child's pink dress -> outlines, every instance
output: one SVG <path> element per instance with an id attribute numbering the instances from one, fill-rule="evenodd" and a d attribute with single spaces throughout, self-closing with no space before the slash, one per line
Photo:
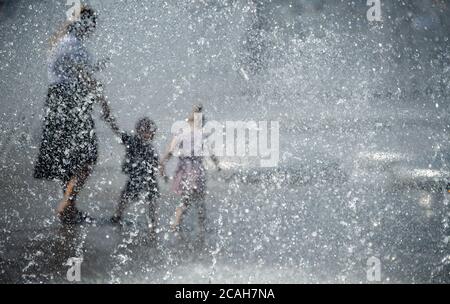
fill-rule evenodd
<path id="1" fill-rule="evenodd" d="M 181 134 L 177 136 L 177 148 L 182 149 L 182 143 L 188 141 L 195 142 L 196 147 L 191 143 L 192 148 L 190 153 L 183 152 L 178 158 L 178 162 L 172 187 L 172 190 L 177 194 L 183 196 L 188 196 L 195 195 L 202 196 L 205 194 L 206 186 L 206 174 L 203 162 L 203 156 L 195 155 L 194 151 L 201 151 L 203 143 L 203 139 L 201 134 L 195 134 L 195 136 L 193 131 L 191 134 Z M 194 136 L 196 140 L 193 140 Z"/>

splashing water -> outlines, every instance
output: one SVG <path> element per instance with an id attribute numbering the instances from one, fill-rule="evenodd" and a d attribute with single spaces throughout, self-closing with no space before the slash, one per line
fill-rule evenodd
<path id="1" fill-rule="evenodd" d="M 65 17 L 65 1 L 0 1 L 0 116 L 1 141 L 0 146 L 0 201 L 3 207 L 0 225 L 0 282 L 64 282 L 67 267 L 63 266 L 70 257 L 83 257 L 83 282 L 215 283 L 230 282 L 240 283 L 366 282 L 366 260 L 375 256 L 382 262 L 382 282 L 448 282 L 449 257 L 448 252 L 449 224 L 448 193 L 443 191 L 449 179 L 449 124 L 448 103 L 450 68 L 448 8 L 437 9 L 428 1 L 390 1 L 383 4 L 383 22 L 370 22 L 366 20 L 367 5 L 353 1 L 237 1 L 233 0 L 193 1 L 96 0 L 90 2 L 99 12 L 98 30 L 87 42 L 98 59 L 111 58 L 108 68 L 98 76 L 104 84 L 114 113 L 123 129 L 130 130 L 142 115 L 149 115 L 159 125 L 155 145 L 161 153 L 169 142 L 172 123 L 185 119 L 193 104 L 202 101 L 209 119 L 220 121 L 280 121 L 280 162 L 277 168 L 260 168 L 253 159 L 223 159 L 222 172 L 208 171 L 207 234 L 205 245 L 201 249 L 196 242 L 197 223 L 195 207 L 186 215 L 183 241 L 167 230 L 179 200 L 162 180 L 158 211 L 159 232 L 154 243 L 148 240 L 147 225 L 141 213 L 145 207 L 138 204 L 129 210 L 127 217 L 133 224 L 122 229 L 107 224 L 87 225 L 69 231 L 60 227 L 52 211 L 62 197 L 58 184 L 32 179 L 32 172 L 40 141 L 44 102 L 48 85 L 45 74 L 49 38 Z M 119 168 L 124 156 L 123 149 L 102 123 L 97 123 L 101 157 L 79 199 L 80 207 L 99 219 L 110 218 L 126 181 Z M 25 259 L 19 261 L 15 258 L 18 253 Z"/>

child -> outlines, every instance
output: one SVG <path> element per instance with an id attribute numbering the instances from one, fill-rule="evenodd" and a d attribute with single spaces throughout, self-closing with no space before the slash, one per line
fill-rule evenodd
<path id="1" fill-rule="evenodd" d="M 179 231 L 184 215 L 191 205 L 194 204 L 198 207 L 198 215 L 200 230 L 200 239 L 203 244 L 206 231 L 205 223 L 206 219 L 205 208 L 206 182 L 206 170 L 204 166 L 204 157 L 199 155 L 195 155 L 195 144 L 191 146 L 192 151 L 186 151 L 188 155 L 181 153 L 178 157 L 178 163 L 172 188 L 175 193 L 181 196 L 181 203 L 176 209 L 175 220 L 171 228 L 172 231 Z M 161 170 L 161 174 L 165 176 L 165 164 L 178 152 L 182 152 L 182 148 L 183 142 L 195 142 L 203 148 L 206 137 L 205 134 L 201 134 L 194 131 L 202 130 L 204 119 L 202 115 L 203 109 L 202 105 L 195 105 L 192 113 L 187 121 L 190 127 L 190 132 L 176 135 L 173 139 L 167 151 L 160 164 Z M 218 159 L 213 155 L 209 156 L 213 161 L 220 172 Z M 196 121 L 196 116 L 201 118 L 200 121 Z M 199 137 L 194 140 L 195 136 Z"/>
<path id="2" fill-rule="evenodd" d="M 118 207 L 114 215 L 111 220 L 114 223 L 120 223 L 127 205 L 143 196 L 149 207 L 149 214 L 151 235 L 155 233 L 156 223 L 156 199 L 159 195 L 159 189 L 157 181 L 157 173 L 159 165 L 159 159 L 156 151 L 152 144 L 153 138 L 157 130 L 156 124 L 148 118 L 141 118 L 136 125 L 136 135 L 131 135 L 124 132 L 121 135 L 122 141 L 126 148 L 126 157 L 122 167 L 123 172 L 128 176 L 128 180 L 126 184 L 125 188 L 122 192 Z"/>

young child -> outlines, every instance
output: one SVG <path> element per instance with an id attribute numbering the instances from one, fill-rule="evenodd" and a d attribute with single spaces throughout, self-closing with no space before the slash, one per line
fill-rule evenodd
<path id="1" fill-rule="evenodd" d="M 198 215 L 200 230 L 199 236 L 202 243 L 204 242 L 206 231 L 206 210 L 205 206 L 206 186 L 206 170 L 204 164 L 204 157 L 200 155 L 195 155 L 195 143 L 198 143 L 200 151 L 204 146 L 207 134 L 195 132 L 201 130 L 204 126 L 203 109 L 203 105 L 195 105 L 192 112 L 187 121 L 190 127 L 190 132 L 177 134 L 173 138 L 167 151 L 161 161 L 160 166 L 162 175 L 165 176 L 165 164 L 176 154 L 178 154 L 178 163 L 172 188 L 175 193 L 181 196 L 181 203 L 176 209 L 175 216 L 175 220 L 172 225 L 171 230 L 175 232 L 179 230 L 183 220 L 184 215 L 191 205 L 196 205 L 198 211 Z M 184 142 L 194 142 L 191 146 L 191 151 L 183 151 L 182 147 Z M 210 157 L 215 164 L 220 172 L 219 162 L 216 156 L 212 154 Z M 202 115 L 200 121 L 196 121 L 196 115 Z"/>
<path id="2" fill-rule="evenodd" d="M 148 118 L 141 118 L 136 125 L 136 134 L 132 135 L 125 132 L 120 133 L 123 144 L 126 146 L 126 156 L 122 168 L 123 172 L 128 176 L 128 180 L 124 189 L 122 192 L 119 204 L 115 213 L 111 220 L 114 223 L 121 223 L 123 214 L 128 204 L 137 200 L 142 197 L 148 205 L 149 209 L 150 230 L 154 235 L 156 226 L 156 199 L 159 195 L 159 189 L 157 181 L 157 174 L 159 167 L 159 159 L 156 151 L 152 144 L 153 139 L 157 130 L 156 124 Z"/>

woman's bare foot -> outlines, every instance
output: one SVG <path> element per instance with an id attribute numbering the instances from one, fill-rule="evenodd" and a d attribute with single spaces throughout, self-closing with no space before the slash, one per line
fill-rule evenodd
<path id="1" fill-rule="evenodd" d="M 76 221 L 76 216 L 78 212 L 78 210 L 72 205 L 67 205 L 67 207 L 63 208 L 62 211 L 58 211 L 58 216 L 62 223 L 65 224 L 74 224 Z"/>
<path id="2" fill-rule="evenodd" d="M 79 210 L 73 205 L 69 205 L 59 216 L 60 219 L 63 224 L 71 225 L 75 225 L 85 223 L 96 225 L 96 220 L 90 216 L 85 212 L 82 212 Z"/>
<path id="3" fill-rule="evenodd" d="M 64 211 L 68 208 L 70 204 L 68 199 L 66 198 L 64 198 L 60 203 L 58 206 L 56 211 L 58 216 L 59 216 L 63 215 Z"/>

